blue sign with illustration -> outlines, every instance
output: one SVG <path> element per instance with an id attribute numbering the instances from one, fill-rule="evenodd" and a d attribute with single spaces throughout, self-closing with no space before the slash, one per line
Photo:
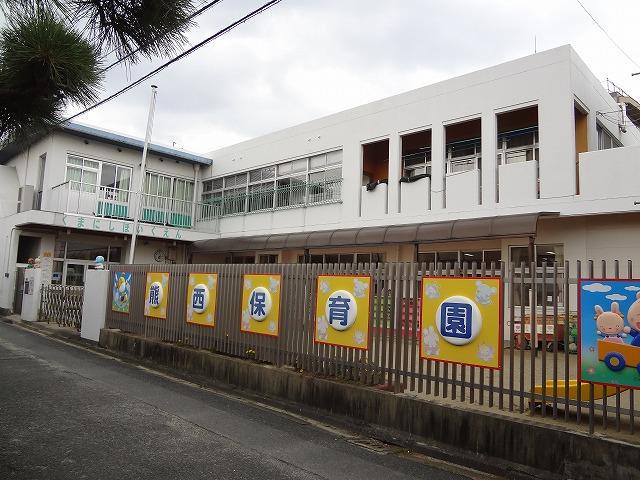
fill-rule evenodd
<path id="1" fill-rule="evenodd" d="M 130 301 L 130 288 L 132 272 L 115 272 L 114 275 L 112 293 L 113 291 L 112 310 L 123 313 L 129 313 Z"/>
<path id="2" fill-rule="evenodd" d="M 612 279 L 588 280 L 579 281 L 579 374 L 582 381 L 634 388 L 640 388 L 640 280 L 616 280 Z"/>

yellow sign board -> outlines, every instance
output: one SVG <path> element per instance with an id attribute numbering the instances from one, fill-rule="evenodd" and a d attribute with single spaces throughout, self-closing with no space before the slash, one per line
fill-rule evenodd
<path id="1" fill-rule="evenodd" d="M 278 336 L 279 330 L 279 322 L 281 287 L 281 275 L 277 274 L 243 274 L 243 285 L 241 315 L 241 331 L 271 336 Z"/>
<path id="2" fill-rule="evenodd" d="M 314 342 L 366 350 L 368 346 L 369 332 L 371 276 L 318 275 L 317 283 Z"/>
<path id="3" fill-rule="evenodd" d="M 503 295 L 501 278 L 428 277 L 422 280 L 421 309 L 421 343 L 420 354 L 422 358 L 496 369 L 501 368 L 502 356 L 502 331 Z"/>
<path id="4" fill-rule="evenodd" d="M 167 319 L 167 307 L 169 295 L 169 272 L 148 272 L 146 278 L 144 313 L 145 316 L 161 319 Z"/>
<path id="5" fill-rule="evenodd" d="M 205 326 L 214 327 L 216 315 L 217 299 L 218 273 L 189 273 L 188 282 L 186 304 L 186 319 L 187 323 Z"/>

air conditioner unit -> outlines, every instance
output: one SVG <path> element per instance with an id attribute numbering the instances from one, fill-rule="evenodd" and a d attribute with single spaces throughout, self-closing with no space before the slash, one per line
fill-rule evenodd
<path id="1" fill-rule="evenodd" d="M 35 190 L 33 185 L 25 185 L 20 187 L 18 191 L 18 202 L 17 213 L 26 211 L 33 210 L 34 206 Z"/>

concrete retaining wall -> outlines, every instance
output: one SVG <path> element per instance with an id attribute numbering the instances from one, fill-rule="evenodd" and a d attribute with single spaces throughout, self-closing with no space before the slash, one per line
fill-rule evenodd
<path id="1" fill-rule="evenodd" d="M 437 443 L 441 452 L 451 451 L 454 455 L 463 454 L 462 463 L 491 463 L 490 457 L 511 464 L 516 464 L 547 472 L 546 478 L 556 477 L 590 479 L 636 479 L 640 477 L 640 446 L 586 434 L 521 418 L 515 418 L 467 409 L 463 403 L 442 404 L 347 383 L 319 378 L 289 370 L 141 337 L 114 330 L 103 329 L 100 335 L 100 346 L 129 356 L 192 375 L 207 377 L 214 384 L 239 388 L 250 393 L 295 403 L 307 409 L 312 408 L 332 415 L 347 417 L 352 421 L 399 434 L 401 443 L 410 446 L 418 442 Z M 517 469 L 521 473 L 527 469 Z"/>

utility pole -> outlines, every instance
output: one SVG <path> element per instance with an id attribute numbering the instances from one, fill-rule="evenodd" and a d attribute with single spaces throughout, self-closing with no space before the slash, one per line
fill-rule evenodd
<path id="1" fill-rule="evenodd" d="M 151 85 L 151 97 L 146 132 L 144 145 L 142 155 L 139 186 L 138 191 L 134 193 L 136 194 L 134 212 L 134 219 L 128 263 L 134 264 L 136 242 L 138 234 L 138 230 L 140 211 L 146 173 L 146 160 L 149 142 L 150 142 L 152 132 L 156 98 L 157 92 L 157 85 Z"/>

